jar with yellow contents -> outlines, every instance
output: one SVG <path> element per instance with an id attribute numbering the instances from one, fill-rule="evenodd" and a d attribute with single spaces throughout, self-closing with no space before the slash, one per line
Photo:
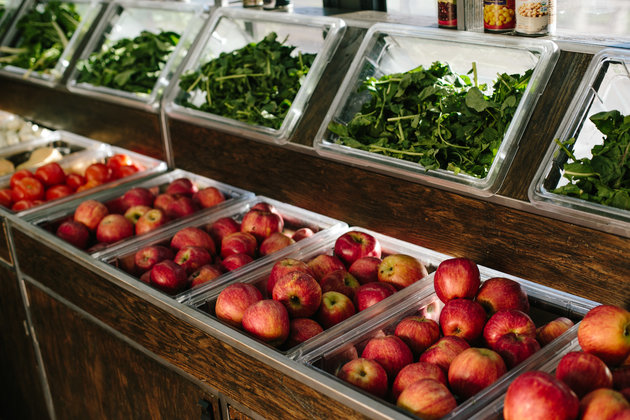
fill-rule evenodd
<path id="1" fill-rule="evenodd" d="M 484 18 L 484 30 L 488 32 L 508 32 L 514 30 L 515 26 L 515 0 L 484 0 L 483 16 Z"/>

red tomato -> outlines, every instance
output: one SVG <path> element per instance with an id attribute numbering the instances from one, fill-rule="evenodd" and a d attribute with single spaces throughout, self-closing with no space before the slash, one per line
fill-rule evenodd
<path id="1" fill-rule="evenodd" d="M 86 168 L 85 175 L 85 179 L 88 181 L 98 181 L 99 183 L 103 183 L 108 182 L 111 178 L 111 168 L 107 167 L 104 163 L 95 163 L 90 165 Z"/>
<path id="2" fill-rule="evenodd" d="M 115 179 L 119 179 L 133 174 L 139 171 L 138 167 L 137 167 L 133 165 L 126 165 L 115 168 L 112 169 L 112 178 Z"/>
<path id="3" fill-rule="evenodd" d="M 129 166 L 133 164 L 131 157 L 125 154 L 116 154 L 112 156 L 107 160 L 107 166 L 113 169 L 123 166 Z"/>
<path id="4" fill-rule="evenodd" d="M 32 200 L 42 200 L 44 197 L 45 189 L 43 183 L 38 179 L 34 177 L 25 177 L 21 179 L 16 181 L 15 186 L 12 190 L 12 195 L 14 202 L 19 201 L 23 199 Z"/>
<path id="5" fill-rule="evenodd" d="M 67 185 L 63 184 L 58 184 L 60 185 L 55 185 L 47 189 L 45 193 L 45 197 L 46 201 L 48 201 L 64 197 L 73 194 L 75 190 Z"/>
<path id="6" fill-rule="evenodd" d="M 2 188 L 4 189 L 0 189 L 0 205 L 3 206 L 10 209 L 13 203 L 12 194 L 12 190 L 9 188 Z"/>
<path id="7" fill-rule="evenodd" d="M 17 212 L 31 208 L 44 203 L 43 202 L 42 200 L 32 200 L 24 199 L 18 201 L 12 206 L 11 210 Z"/>
<path id="8" fill-rule="evenodd" d="M 55 185 L 63 184 L 66 179 L 66 175 L 62 167 L 56 162 L 52 162 L 44 165 L 36 169 L 35 176 L 43 182 L 45 186 L 49 187 Z"/>
<path id="9" fill-rule="evenodd" d="M 20 169 L 12 174 L 10 180 L 10 187 L 13 188 L 15 187 L 15 183 L 19 180 L 26 177 L 34 177 L 34 174 L 29 171 L 30 170 L 24 169 Z"/>
<path id="10" fill-rule="evenodd" d="M 73 173 L 74 174 L 69 174 L 66 178 L 66 185 L 67 185 L 74 190 L 76 190 L 81 186 L 87 182 L 83 176 L 79 174 Z"/>

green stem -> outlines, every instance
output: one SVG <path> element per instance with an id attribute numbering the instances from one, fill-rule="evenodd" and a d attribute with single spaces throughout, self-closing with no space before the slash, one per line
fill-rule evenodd
<path id="1" fill-rule="evenodd" d="M 557 138 L 554 140 L 559 147 L 567 154 L 567 156 L 574 161 L 577 161 L 577 159 L 573 153 Z"/>
<path id="2" fill-rule="evenodd" d="M 219 82 L 230 79 L 234 79 L 252 77 L 263 77 L 267 76 L 267 74 L 261 73 L 251 73 L 253 74 L 248 74 L 230 75 L 218 77 L 217 76 L 214 80 Z"/>
<path id="3" fill-rule="evenodd" d="M 403 154 L 413 156 L 424 156 L 425 153 L 421 152 L 413 152 L 405 151 L 389 148 L 384 147 L 380 146 L 373 145 L 369 146 L 370 150 L 371 151 L 381 151 L 399 154 Z"/>
<path id="4" fill-rule="evenodd" d="M 67 47 L 68 41 L 68 40 L 60 26 L 54 21 L 51 22 L 51 23 L 57 34 L 64 48 Z"/>

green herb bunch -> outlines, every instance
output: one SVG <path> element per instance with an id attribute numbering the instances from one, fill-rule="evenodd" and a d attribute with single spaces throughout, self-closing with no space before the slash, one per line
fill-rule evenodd
<path id="1" fill-rule="evenodd" d="M 132 39 L 128 38 L 121 39 L 112 44 L 105 42 L 100 51 L 92 53 L 89 57 L 78 64 L 79 73 L 77 79 L 79 83 L 88 83 L 98 86 L 103 86 L 135 93 L 143 93 L 150 94 L 170 55 L 174 50 L 180 38 L 179 34 L 169 31 L 165 31 L 155 34 L 148 31 L 142 31 L 138 36 Z"/>
<path id="2" fill-rule="evenodd" d="M 16 47 L 0 47 L 0 65 L 12 65 L 34 71 L 45 72 L 54 68 L 79 24 L 81 17 L 76 11 L 75 4 L 71 3 L 63 3 L 56 1 L 51 1 L 34 8 L 21 18 L 17 25 L 19 39 Z"/>
<path id="3" fill-rule="evenodd" d="M 595 145 L 591 150 L 591 158 L 577 159 L 570 150 L 571 146 L 576 142 L 575 137 L 561 143 L 558 139 L 554 140 L 568 156 L 568 162 L 563 165 L 564 172 L 563 176 L 568 179 L 570 183 L 557 188 L 553 192 L 621 209 L 630 210 L 630 115 L 625 116 L 616 110 L 594 114 L 589 118 L 603 135 L 603 144 Z"/>
<path id="4" fill-rule="evenodd" d="M 330 123 L 328 129 L 337 136 L 335 143 L 417 163 L 427 170 L 444 169 L 481 178 L 486 176 L 531 76 L 532 69 L 521 75 L 500 74 L 494 83 L 491 95 L 483 94 L 487 89 L 487 85 L 478 85 L 475 64 L 470 72 L 473 76 L 454 74 L 447 63 L 435 62 L 427 69 L 421 66 L 406 72 L 386 75 L 377 79 L 372 77 L 362 82 L 357 92 L 369 92 L 371 98 L 346 125 L 335 122 Z"/>
<path id="5" fill-rule="evenodd" d="M 251 43 L 238 50 L 221 54 L 216 58 L 202 65 L 200 71 L 185 73 L 180 80 L 180 87 L 187 93 L 182 105 L 252 124 L 278 129 L 281 125 L 301 85 L 301 80 L 309 71 L 315 58 L 315 54 L 291 54 L 296 47 L 285 45 L 286 39 L 282 42 L 277 41 L 277 34 L 273 32 L 257 43 Z M 201 105 L 193 105 L 193 97 L 200 92 L 204 95 Z"/>

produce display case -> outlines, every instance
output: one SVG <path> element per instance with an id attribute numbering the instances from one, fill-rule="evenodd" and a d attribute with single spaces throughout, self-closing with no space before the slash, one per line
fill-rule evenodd
<path id="1" fill-rule="evenodd" d="M 483 197 L 491 196 L 498 190 L 516 152 L 520 140 L 539 97 L 544 89 L 559 56 L 558 46 L 553 41 L 438 30 L 393 24 L 377 23 L 368 30 L 314 140 L 314 146 L 318 153 L 324 156 L 447 189 Z M 499 127 L 492 133 L 485 128 L 492 127 L 492 123 L 476 125 L 487 108 L 479 100 L 484 95 L 502 103 L 500 112 L 516 106 L 513 117 L 506 122 L 504 135 Z M 503 73 L 517 77 L 513 86 L 518 86 L 503 98 L 501 89 L 493 89 L 493 85 Z M 442 82 L 431 87 L 422 80 L 415 80 L 408 73 L 420 67 Z M 455 107 L 451 99 L 461 96 L 465 80 L 480 90 L 466 88 L 466 97 Z M 385 97 L 374 100 L 371 114 L 358 117 L 363 108 L 371 103 L 371 92 Z M 433 70 L 437 63 L 446 64 L 452 72 L 451 76 L 441 69 Z M 449 100 L 440 99 L 440 92 L 452 84 L 453 88 L 447 95 Z M 389 82 L 401 83 L 390 91 L 384 87 L 381 93 L 378 85 L 387 86 Z M 405 94 L 401 92 L 418 82 L 417 92 Z M 476 155 L 480 156 L 470 168 L 461 168 Z M 525 89 L 519 84 L 527 82 L 526 74 L 531 69 L 531 75 Z M 362 84 L 371 78 L 377 80 L 366 86 Z M 470 157 L 456 150 L 470 150 Z M 381 114 L 389 118 L 384 122 L 379 120 Z M 386 108 L 391 103 L 392 118 Z M 394 102 L 398 97 L 408 102 Z M 392 124 L 381 129 L 378 124 Z M 406 100 L 420 96 L 421 100 Z M 522 95 L 519 102 L 517 91 Z M 449 157 L 440 157 L 447 152 Z M 484 83 L 488 89 L 482 90 Z"/>
<path id="2" fill-rule="evenodd" d="M 358 389 L 336 377 L 336 373 L 345 363 L 361 354 L 362 349 L 370 338 L 384 334 L 393 334 L 398 323 L 407 316 L 419 315 L 439 322 L 440 314 L 444 306 L 435 292 L 433 282 L 434 272 L 429 277 L 429 286 L 391 306 L 381 314 L 330 340 L 318 348 L 302 355 L 297 361 L 327 375 L 339 382 L 339 386 L 349 386 Z M 482 283 L 493 277 L 505 277 L 519 282 L 528 296 L 530 305 L 529 315 L 538 327 L 558 317 L 567 317 L 577 324 L 598 303 L 485 267 L 479 266 Z M 511 381 L 521 373 L 550 359 L 558 351 L 564 347 L 573 330 L 569 330 L 543 347 L 524 361 L 509 370 L 495 382 L 471 398 L 457 401 L 458 405 L 443 419 L 469 419 L 476 413 L 494 402 L 498 395 L 502 395 Z M 413 415 L 395 406 L 395 402 L 366 394 L 376 401 L 398 410 L 403 414 L 413 417 Z"/>
<path id="3" fill-rule="evenodd" d="M 255 195 L 251 192 L 179 169 L 175 169 L 164 173 L 152 176 L 145 180 L 141 180 L 96 192 L 89 196 L 70 201 L 42 212 L 37 212 L 24 216 L 25 220 L 54 234 L 61 223 L 72 218 L 78 206 L 86 199 L 99 201 L 107 206 L 111 213 L 124 214 L 125 208 L 121 202 L 123 197 L 128 191 L 139 188 L 149 190 L 155 198 L 166 192 L 171 183 L 178 180 L 187 179 L 199 190 L 209 187 L 215 187 L 222 195 L 225 200 L 210 207 L 194 207 L 195 213 L 173 217 L 165 224 L 164 228 L 174 223 L 180 223 L 183 219 L 204 214 L 208 214 L 230 206 L 236 203 L 250 199 Z M 85 251 L 91 254 L 104 251 L 113 244 L 98 243 L 94 236 Z M 141 236 L 134 233 L 134 237 Z M 185 206 L 186 213 L 189 207 Z M 157 208 L 154 203 L 152 208 Z"/>
<path id="4" fill-rule="evenodd" d="M 329 328 L 325 328 L 322 333 L 304 342 L 293 346 L 268 347 L 281 354 L 296 360 L 303 354 L 319 347 L 336 337 L 377 316 L 382 313 L 389 307 L 428 287 L 428 276 L 406 287 L 397 291 L 390 296 L 375 304 L 361 311 L 357 310 L 353 316 Z M 382 258 L 394 254 L 402 254 L 412 256 L 422 263 L 429 273 L 435 271 L 440 262 L 450 257 L 449 256 L 366 229 L 359 227 L 351 227 L 324 241 L 320 241 L 315 247 L 303 248 L 294 251 L 283 257 L 300 260 L 306 263 L 321 254 L 332 255 L 337 238 L 345 232 L 351 231 L 364 232 L 376 238 L 382 247 Z M 183 303 L 197 309 L 203 317 L 209 317 L 218 321 L 223 322 L 216 316 L 215 309 L 217 299 L 222 290 L 231 284 L 237 283 L 246 283 L 251 284 L 261 291 L 263 299 L 271 298 L 267 289 L 267 283 L 274 264 L 270 263 L 249 274 L 219 282 L 209 284 L 205 287 L 190 292 L 181 299 Z M 237 330 L 244 334 L 249 334 L 241 330 Z"/>
<path id="5" fill-rule="evenodd" d="M 153 112 L 159 106 L 159 101 L 172 76 L 193 43 L 204 21 L 202 4 L 179 4 L 149 1 L 132 2 L 128 1 L 117 1 L 109 4 L 103 16 L 96 26 L 85 48 L 82 49 L 70 73 L 67 86 L 71 92 L 119 102 L 131 106 L 141 106 Z M 118 46 L 118 57 L 114 58 L 109 52 L 114 50 Z M 136 65 L 147 70 L 142 73 L 136 71 Z M 127 64 L 117 67 L 116 63 L 125 61 Z M 112 65 L 100 64 L 100 60 L 104 60 Z M 102 54 L 99 59 L 89 60 L 93 56 L 98 57 Z M 142 48 L 147 48 L 147 52 L 142 55 Z M 170 37 L 177 38 L 176 44 Z M 149 52 L 152 59 L 147 59 Z"/>
<path id="6" fill-rule="evenodd" d="M 91 29 L 94 22 L 103 8 L 103 3 L 93 0 L 75 0 L 67 2 L 58 2 L 46 0 L 26 0 L 15 17 L 0 45 L 0 51 L 6 51 L 0 57 L 5 66 L 0 67 L 0 74 L 15 78 L 28 79 L 33 82 L 49 86 L 54 86 L 60 83 L 64 77 L 82 42 Z M 31 13 L 41 14 L 49 7 L 58 7 L 69 4 L 80 17 L 79 23 L 71 16 L 65 19 L 68 23 L 68 28 L 75 27 L 71 37 L 59 36 L 63 31 L 55 21 L 56 27 L 51 26 L 50 32 L 57 35 L 49 35 L 51 44 L 56 38 L 62 44 L 60 55 L 52 67 L 46 66 L 31 69 L 11 64 L 6 58 L 12 55 L 18 54 L 20 49 L 26 47 L 21 45 L 24 38 L 23 32 L 20 28 L 20 21 Z M 40 35 L 38 41 L 44 41 L 45 35 Z M 38 60 L 47 58 L 43 53 Z M 36 23 L 41 17 L 33 17 Z M 54 50 L 51 46 L 50 51 Z"/>
<path id="7" fill-rule="evenodd" d="M 84 175 L 88 166 L 95 163 L 106 164 L 108 159 L 118 154 L 123 154 L 129 157 L 133 163 L 139 165 L 139 170 L 123 177 L 110 180 L 92 187 L 76 191 L 70 195 L 41 203 L 27 209 L 16 211 L 6 210 L 20 217 L 25 217 L 36 212 L 44 212 L 71 200 L 83 198 L 93 193 L 114 187 L 146 177 L 159 174 L 167 170 L 167 166 L 165 162 L 125 149 L 89 139 L 66 131 L 59 130 L 55 132 L 58 144 L 71 144 L 85 147 L 87 145 L 95 146 L 68 155 L 57 162 L 67 175 L 74 174 Z M 10 188 L 10 174 L 0 178 L 0 188 Z"/>
<path id="8" fill-rule="evenodd" d="M 0 150 L 5 147 L 16 145 L 20 143 L 36 140 L 45 137 L 51 136 L 54 130 L 43 127 L 18 115 L 0 110 Z"/>
<path id="9" fill-rule="evenodd" d="M 331 17 L 276 13 L 270 13 L 259 10 L 247 10 L 231 8 L 218 8 L 211 14 L 194 47 L 187 56 L 165 95 L 165 109 L 168 116 L 174 116 L 193 123 L 264 141 L 281 144 L 288 141 L 301 118 L 326 66 L 331 59 L 345 31 L 345 23 L 340 19 Z M 219 114 L 198 109 L 206 103 L 212 104 L 212 96 L 200 88 L 198 82 L 194 82 L 184 90 L 180 86 L 181 76 L 194 76 L 206 66 L 209 61 L 218 62 L 219 73 L 225 80 L 243 77 L 251 63 L 237 69 L 231 69 L 217 60 L 239 56 L 239 50 L 268 41 L 271 34 L 276 34 L 278 43 L 292 47 L 290 57 L 297 59 L 296 67 L 303 65 L 305 57 L 314 55 L 314 59 L 306 75 L 288 78 L 296 69 L 288 70 L 277 67 L 286 66 L 287 58 L 283 58 L 281 65 L 278 58 L 266 60 L 264 72 L 246 76 L 254 79 L 262 77 L 286 77 L 282 84 L 289 90 L 289 85 L 298 84 L 294 97 L 278 98 L 279 103 L 275 103 L 275 99 L 258 100 L 253 97 L 247 99 L 246 103 L 231 106 L 243 107 L 241 114 L 249 113 L 250 102 L 262 108 L 264 112 L 256 111 L 256 121 L 245 119 L 247 122 L 235 118 L 234 110 Z M 248 60 L 252 59 L 249 52 L 241 55 Z M 239 74 L 229 74 L 228 70 L 236 70 Z M 215 86 L 208 81 L 203 86 Z M 277 55 L 281 48 L 274 47 Z M 287 103 L 286 115 L 282 116 Z M 274 103 L 278 109 L 270 108 Z M 274 118 L 274 113 L 281 117 Z"/>
<path id="10" fill-rule="evenodd" d="M 627 169 L 625 177 L 619 173 L 612 172 L 607 166 L 623 168 L 624 148 L 627 148 L 627 140 L 617 139 L 618 144 L 608 143 L 613 153 L 600 150 L 607 137 L 614 142 L 614 136 L 603 134 L 590 117 L 617 110 L 620 114 L 619 118 L 630 115 L 630 51 L 621 49 L 607 48 L 594 55 L 590 64 L 560 126 L 551 141 L 549 147 L 529 189 L 529 198 L 534 205 L 542 209 L 548 210 L 560 216 L 568 216 L 592 226 L 615 227 L 616 231 L 627 236 L 629 231 L 630 213 L 630 204 Z M 583 173 L 585 180 L 592 183 L 596 186 L 580 193 L 572 192 L 569 196 L 559 192 L 575 184 L 577 190 L 582 188 L 577 181 L 570 182 L 566 175 Z M 575 165 L 576 160 L 587 160 L 591 164 L 569 167 L 567 172 L 566 164 Z M 593 177 L 593 172 L 604 174 L 598 178 Z M 574 138 L 573 144 L 560 145 Z M 620 149 L 617 157 L 613 156 L 616 149 Z M 612 192 L 614 188 L 618 189 L 615 198 Z M 599 155 L 595 158 L 594 151 Z"/>
<path id="11" fill-rule="evenodd" d="M 206 231 L 208 226 L 219 219 L 230 218 L 239 224 L 248 211 L 258 204 L 267 204 L 273 206 L 282 217 L 284 224 L 283 234 L 290 236 L 300 228 L 307 227 L 313 231 L 313 235 L 267 255 L 262 256 L 257 253 L 251 261 L 231 271 L 224 270 L 222 274 L 212 280 L 211 283 L 224 284 L 237 277 L 242 276 L 264 265 L 282 258 L 296 250 L 313 246 L 336 234 L 347 225 L 343 222 L 262 196 L 256 196 L 207 214 L 201 215 L 176 223 L 165 229 L 159 229 L 142 237 L 135 238 L 94 254 L 94 258 L 116 267 L 122 276 L 136 280 L 140 279 L 143 272 L 137 268 L 134 259 L 136 253 L 143 248 L 154 245 L 169 247 L 172 239 L 177 233 L 186 228 L 195 228 Z M 164 292 L 179 301 L 188 299 L 190 289 L 190 284 L 185 288 L 175 293 Z M 221 263 L 218 256 L 213 263 Z M 220 254 L 220 247 L 216 245 L 217 253 Z M 202 283 L 198 288 L 205 287 Z"/>

